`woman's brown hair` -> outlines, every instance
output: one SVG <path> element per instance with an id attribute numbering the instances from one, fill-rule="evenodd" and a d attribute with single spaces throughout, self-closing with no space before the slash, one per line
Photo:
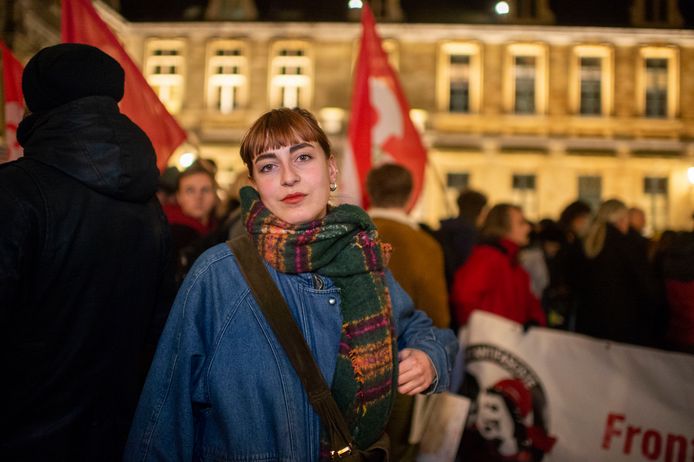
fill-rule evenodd
<path id="1" fill-rule="evenodd" d="M 241 143 L 240 152 L 241 157 L 251 177 L 253 173 L 253 159 L 259 154 L 285 146 L 290 146 L 303 141 L 318 143 L 328 158 L 331 154 L 331 147 L 326 135 L 319 125 L 315 117 L 307 110 L 300 108 L 280 108 L 269 111 L 256 120 L 244 136 Z"/>
<path id="2" fill-rule="evenodd" d="M 522 209 L 518 206 L 506 203 L 494 205 L 487 215 L 483 226 L 481 232 L 482 237 L 489 240 L 496 240 L 501 238 L 507 234 L 511 229 L 511 223 L 510 210 L 514 209 L 522 213 Z"/>

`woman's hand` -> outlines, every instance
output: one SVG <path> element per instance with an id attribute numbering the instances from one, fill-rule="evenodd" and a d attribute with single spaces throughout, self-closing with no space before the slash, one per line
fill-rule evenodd
<path id="1" fill-rule="evenodd" d="M 398 392 L 402 394 L 415 395 L 428 389 L 431 385 L 435 378 L 436 372 L 432 363 L 427 354 L 419 350 L 406 348 L 398 353 L 399 366 L 398 377 Z"/>

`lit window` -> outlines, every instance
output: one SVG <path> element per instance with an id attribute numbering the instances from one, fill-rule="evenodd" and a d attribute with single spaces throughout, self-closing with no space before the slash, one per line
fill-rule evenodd
<path id="1" fill-rule="evenodd" d="M 185 57 L 184 52 L 185 43 L 181 40 L 156 40 L 148 41 L 147 46 L 145 72 L 148 82 L 169 112 L 176 113 L 180 110 L 183 102 Z"/>
<path id="2" fill-rule="evenodd" d="M 611 115 L 613 103 L 613 53 L 612 48 L 605 46 L 582 45 L 574 47 L 571 66 L 570 107 L 572 112 L 584 116 Z"/>
<path id="3" fill-rule="evenodd" d="M 644 208 L 646 216 L 646 220 L 655 231 L 661 231 L 668 228 L 668 177 L 645 176 L 644 179 L 644 193 L 645 199 Z"/>
<path id="4" fill-rule="evenodd" d="M 449 104 L 449 112 L 455 112 L 466 113 L 470 112 L 470 56 L 466 55 L 450 55 L 450 81 Z"/>
<path id="5" fill-rule="evenodd" d="M 481 89 L 480 46 L 475 43 L 445 43 L 441 49 L 438 77 L 438 90 L 439 110 L 462 114 L 479 112 Z"/>
<path id="6" fill-rule="evenodd" d="M 530 219 L 536 219 L 538 216 L 538 196 L 536 186 L 536 176 L 532 174 L 514 174 L 512 177 L 512 186 L 513 202 L 521 207 L 526 217 Z"/>
<path id="7" fill-rule="evenodd" d="M 245 106 L 247 99 L 247 57 L 245 43 L 236 41 L 219 40 L 212 42 L 208 48 L 208 82 L 207 103 L 208 107 L 223 114 L 228 114 Z"/>
<path id="8" fill-rule="evenodd" d="M 518 114 L 532 114 L 536 112 L 535 100 L 536 84 L 536 61 L 535 57 L 529 56 L 516 56 L 514 59 L 514 80 L 515 78 L 514 112 Z"/>
<path id="9" fill-rule="evenodd" d="M 667 117 L 668 70 L 668 63 L 667 59 L 661 58 L 646 58 L 645 63 L 646 82 L 645 89 L 645 113 L 646 117 Z"/>
<path id="10" fill-rule="evenodd" d="M 275 106 L 290 107 L 310 107 L 311 91 L 311 61 L 308 55 L 308 46 L 305 42 L 293 41 L 284 41 L 275 43 L 272 49 L 271 80 L 271 104 Z"/>
<path id="11" fill-rule="evenodd" d="M 584 175 L 586 176 L 578 176 L 578 199 L 589 204 L 593 210 L 597 210 L 602 200 L 602 178 L 599 176 Z"/>
<path id="12" fill-rule="evenodd" d="M 513 44 L 508 47 L 507 61 L 508 77 L 505 82 L 505 109 L 509 112 L 523 115 L 542 114 L 546 113 L 548 87 L 547 82 L 547 46 L 536 44 Z"/>
<path id="13" fill-rule="evenodd" d="M 466 172 L 458 172 L 454 173 L 447 173 L 447 187 L 454 189 L 459 193 L 468 187 L 470 175 Z"/>
<path id="14" fill-rule="evenodd" d="M 678 52 L 676 48 L 662 47 L 645 47 L 640 50 L 640 71 L 637 76 L 638 87 L 637 102 L 640 112 L 644 117 L 653 118 L 673 118 L 677 116 L 679 103 Z"/>
<path id="15" fill-rule="evenodd" d="M 589 58 L 585 57 L 580 59 L 580 114 L 585 115 L 599 115 L 602 111 L 601 76 L 601 70 L 602 64 L 600 58 Z"/>

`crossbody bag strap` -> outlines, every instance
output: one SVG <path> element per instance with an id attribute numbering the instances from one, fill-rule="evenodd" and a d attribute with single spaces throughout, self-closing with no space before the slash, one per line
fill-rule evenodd
<path id="1" fill-rule="evenodd" d="M 307 393 L 309 400 L 327 428 L 331 441 L 331 458 L 336 459 L 350 455 L 353 451 L 351 435 L 344 418 L 337 405 L 303 336 L 296 323 L 284 298 L 271 277 L 249 236 L 243 235 L 226 242 L 236 257 L 239 267 L 266 319 L 275 334 L 296 371 Z"/>

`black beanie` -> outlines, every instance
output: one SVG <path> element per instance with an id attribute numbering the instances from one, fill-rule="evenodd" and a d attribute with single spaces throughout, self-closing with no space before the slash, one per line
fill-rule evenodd
<path id="1" fill-rule="evenodd" d="M 42 49 L 29 60 L 23 72 L 22 87 L 28 109 L 35 113 L 47 111 L 77 99 L 89 96 L 108 96 L 119 102 L 123 97 L 124 87 L 124 71 L 117 61 L 97 48 L 88 45 L 73 43 L 65 43 Z"/>

